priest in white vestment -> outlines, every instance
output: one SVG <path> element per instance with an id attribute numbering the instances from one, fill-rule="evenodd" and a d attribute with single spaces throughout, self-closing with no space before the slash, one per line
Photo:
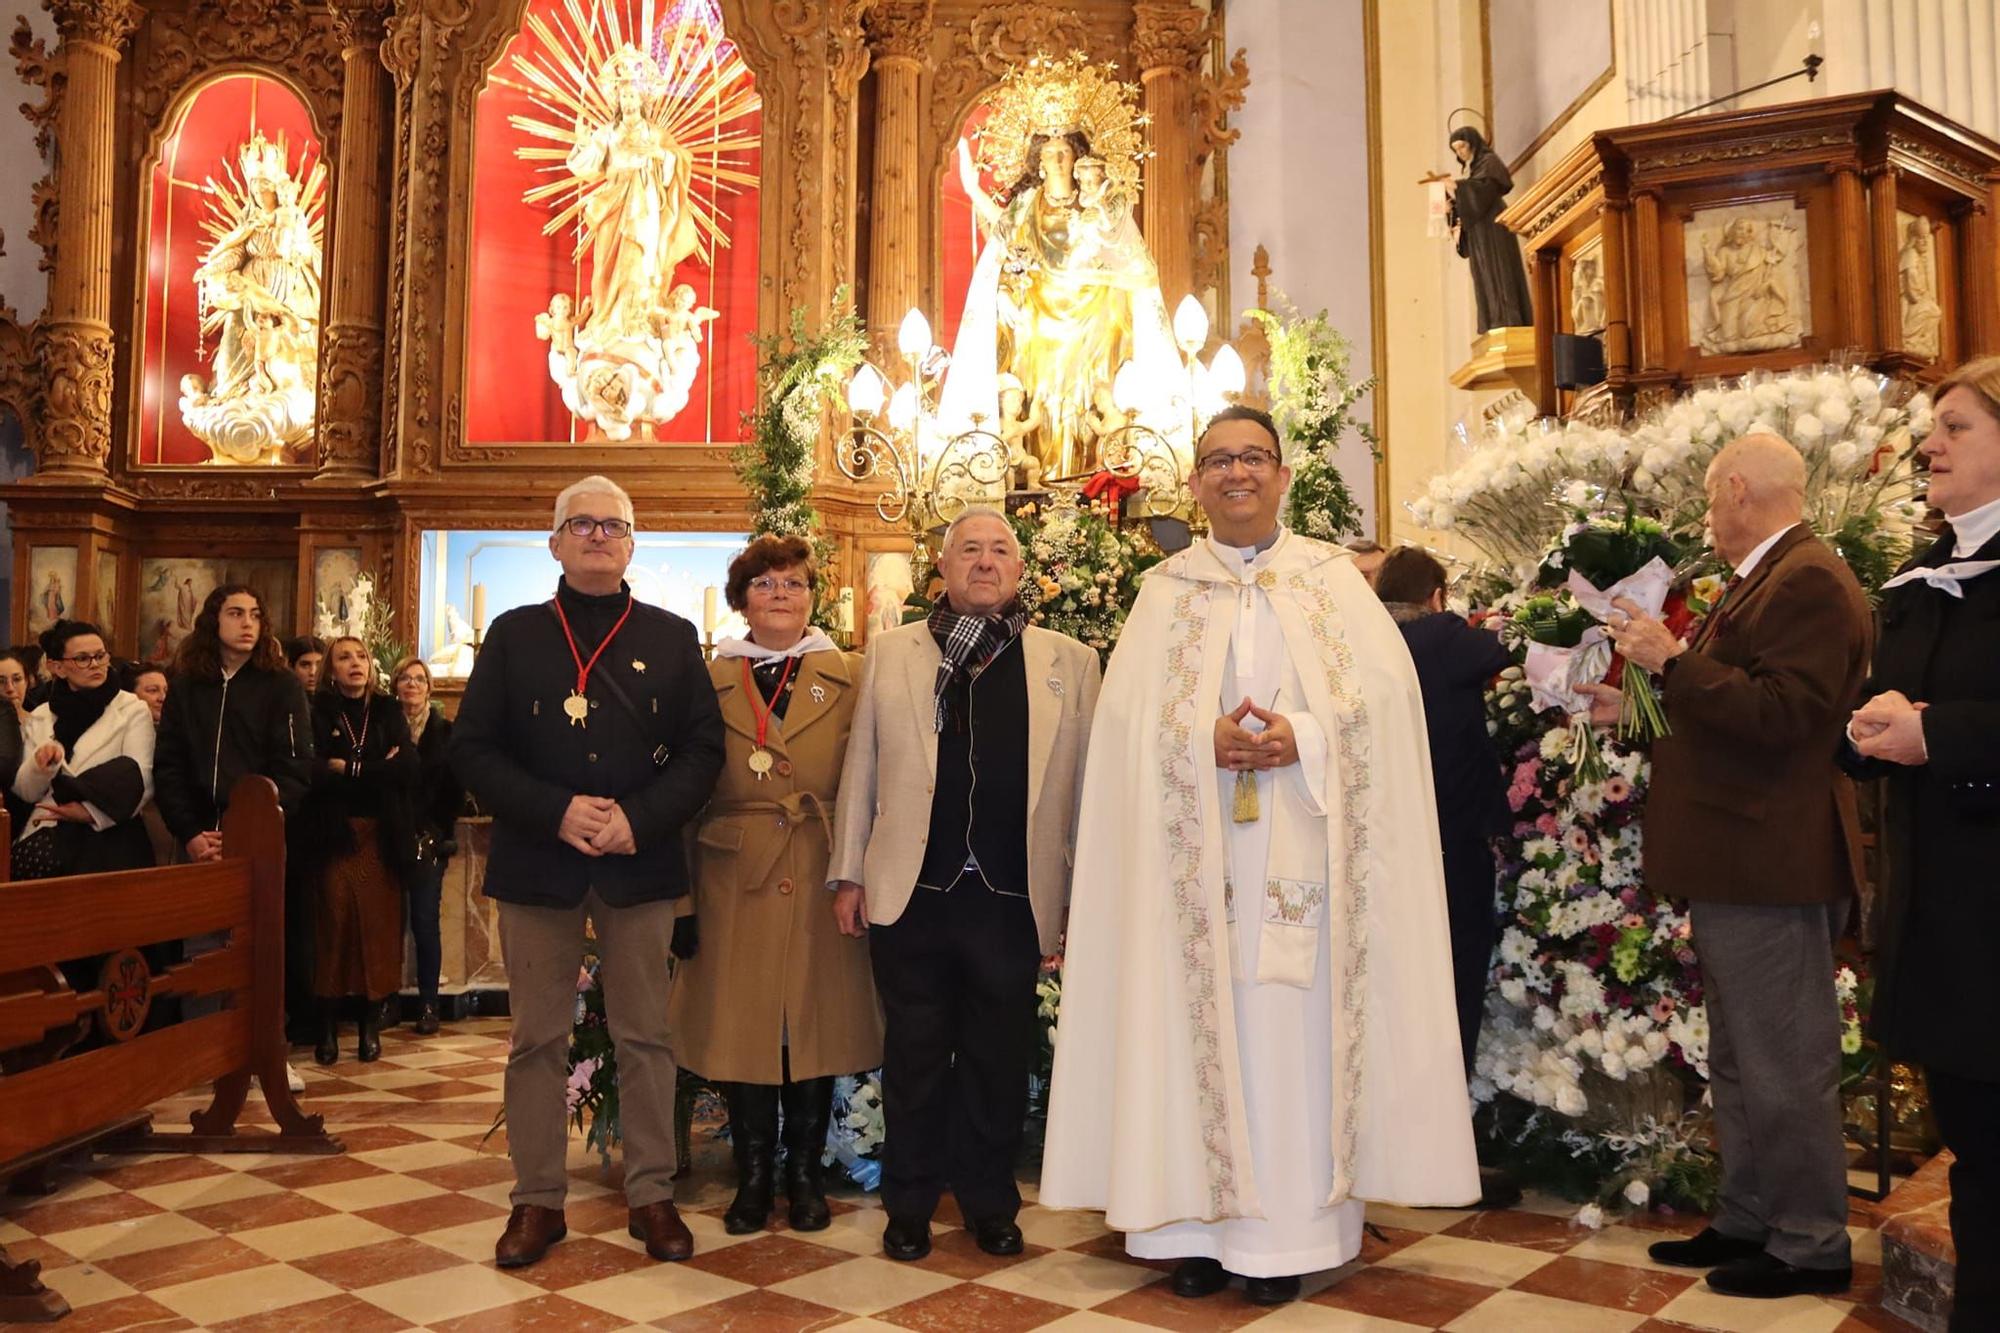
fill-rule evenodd
<path id="1" fill-rule="evenodd" d="M 1193 487 L 1212 525 L 1208 537 L 1150 570 L 1108 666 L 1086 767 L 1040 1203 L 1103 1210 L 1135 1258 L 1183 1260 L 1172 1286 L 1183 1297 L 1209 1296 L 1239 1274 L 1251 1301 L 1276 1305 L 1299 1295 L 1301 1275 L 1340 1266 L 1359 1253 L 1365 1199 L 1419 1206 L 1471 1204 L 1480 1191 L 1456 1022 L 1440 850 L 1420 689 L 1402 634 L 1343 549 L 1287 531 L 1278 520 L 1289 473 L 1270 417 L 1235 406 L 1217 415 L 1199 441 Z"/>

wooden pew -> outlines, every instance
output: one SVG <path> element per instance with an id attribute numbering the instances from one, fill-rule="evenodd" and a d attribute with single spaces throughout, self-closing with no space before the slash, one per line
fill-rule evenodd
<path id="1" fill-rule="evenodd" d="M 265 777 L 249 777 L 234 788 L 222 829 L 225 857 L 215 862 L 36 881 L 0 882 L 0 1181 L 11 1180 L 94 1146 L 116 1151 L 338 1153 L 319 1116 L 302 1112 L 287 1087 L 283 999 L 284 826 L 275 788 Z M 0 1321 L 59 1319 L 68 1304 L 41 1283 L 36 1261 L 12 1262 L 0 1246 Z M 153 1131 L 148 1106 L 213 1081 L 212 1101 L 193 1116 L 190 1132 Z M 142 951 L 147 946 L 226 933 L 222 945 L 157 970 Z M 277 1129 L 275 1133 L 236 1127 L 254 1074 Z M 67 960 L 104 958 L 93 989 L 74 991 L 58 967 Z M 196 1001 L 187 1017 L 146 1028 L 146 1019 L 160 1000 Z M 5 881 L 5 851 L 0 849 L 0 881 Z"/>

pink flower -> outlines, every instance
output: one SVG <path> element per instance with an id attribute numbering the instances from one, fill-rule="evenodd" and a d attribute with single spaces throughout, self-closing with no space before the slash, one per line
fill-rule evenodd
<path id="1" fill-rule="evenodd" d="M 1554 837 L 1559 833 L 1559 823 L 1553 813 L 1545 813 L 1536 819 L 1535 826 L 1538 831 L 1547 836 Z"/>
<path id="2" fill-rule="evenodd" d="M 1629 914 L 1620 921 L 1622 928 L 1629 930 L 1642 928 L 1645 923 L 1642 917 L 1636 914 Z"/>
<path id="3" fill-rule="evenodd" d="M 1563 836 L 1564 846 L 1573 854 L 1581 856 L 1591 850 L 1593 841 L 1589 832 L 1580 826 L 1571 826 Z"/>
<path id="4" fill-rule="evenodd" d="M 1632 795 L 1632 783 L 1621 775 L 1614 774 L 1607 778 L 1603 784 L 1602 790 L 1607 803 L 1622 803 Z"/>
<path id="5" fill-rule="evenodd" d="M 1675 1010 L 1675 1002 L 1671 996 L 1662 996 L 1651 1007 L 1651 1015 L 1656 1022 L 1664 1024 L 1668 1022 Z"/>

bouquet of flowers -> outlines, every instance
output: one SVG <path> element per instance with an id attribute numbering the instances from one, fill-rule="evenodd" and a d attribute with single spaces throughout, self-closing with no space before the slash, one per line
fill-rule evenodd
<path id="1" fill-rule="evenodd" d="M 1618 600 L 1629 600 L 1649 616 L 1667 617 L 1667 601 L 1683 551 L 1657 520 L 1638 515 L 1628 502 L 1620 514 L 1582 510 L 1545 554 L 1537 579 L 1539 587 L 1563 587 L 1579 608 L 1600 623 L 1610 620 Z M 1669 733 L 1660 698 L 1648 672 L 1628 661 L 1623 663 L 1619 738 L 1644 743 Z M 1587 499 L 1589 487 L 1571 487 L 1572 494 L 1583 490 Z"/>
<path id="2" fill-rule="evenodd" d="M 1115 644 L 1127 614 L 1136 598 L 1141 574 L 1161 558 L 1137 526 L 1120 528 L 1095 507 L 1079 507 L 1071 493 L 1060 492 L 1046 513 L 1024 508 L 1013 520 L 1024 561 L 1020 596 L 1034 624 L 1072 636 L 1107 656 Z"/>

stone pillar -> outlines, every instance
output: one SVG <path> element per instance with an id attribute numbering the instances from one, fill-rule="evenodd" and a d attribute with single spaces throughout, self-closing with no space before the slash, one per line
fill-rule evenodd
<path id="1" fill-rule="evenodd" d="M 1209 38 L 1206 15 L 1178 0 L 1143 0 L 1134 7 L 1133 52 L 1142 83 L 1142 110 L 1148 118 L 1152 153 L 1142 164 L 1141 229 L 1158 265 L 1160 288 L 1169 312 L 1193 289 L 1193 237 L 1197 184 L 1194 162 L 1194 84 Z"/>
<path id="2" fill-rule="evenodd" d="M 381 432 L 386 248 L 384 196 L 391 125 L 389 76 L 380 54 L 390 0 L 334 0 L 333 14 L 343 51 L 344 75 L 334 225 L 326 276 L 328 294 L 320 359 L 317 464 L 321 480 L 360 481 L 376 475 Z"/>
<path id="3" fill-rule="evenodd" d="M 930 211 L 924 207 L 923 172 L 919 156 L 920 80 L 931 35 L 933 0 L 889 0 L 867 14 L 866 23 L 876 84 L 874 149 L 869 211 L 869 255 L 867 325 L 871 343 L 880 354 L 894 349 L 897 329 L 906 312 L 919 304 L 921 285 L 922 219 Z"/>
<path id="4" fill-rule="evenodd" d="M 58 152 L 56 250 L 46 313 L 37 325 L 35 342 L 44 380 L 38 473 L 88 479 L 105 479 L 110 448 L 113 351 L 110 311 L 116 70 L 123 46 L 141 16 L 132 0 L 50 0 L 58 29 L 65 86 L 57 127 Z"/>

